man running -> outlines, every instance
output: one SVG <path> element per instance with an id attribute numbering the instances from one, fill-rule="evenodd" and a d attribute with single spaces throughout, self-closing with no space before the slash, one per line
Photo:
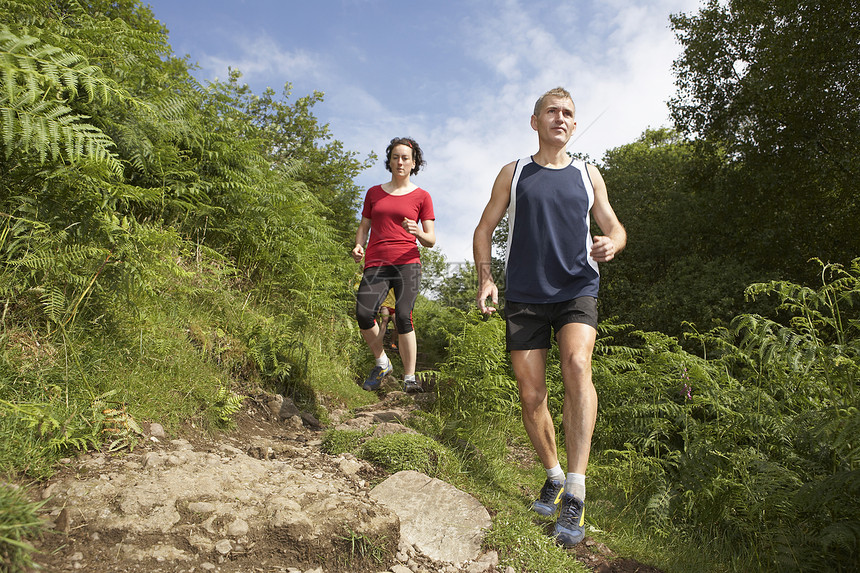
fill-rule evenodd
<path id="1" fill-rule="evenodd" d="M 560 503 L 561 509 L 554 528 L 557 540 L 565 546 L 575 545 L 584 538 L 585 475 L 597 411 L 597 395 L 592 381 L 591 358 L 597 335 L 598 262 L 608 262 L 626 246 L 626 232 L 610 205 L 605 184 L 596 166 L 572 159 L 565 149 L 576 128 L 575 107 L 570 94 L 561 87 L 545 92 L 535 104 L 530 126 L 537 132 L 539 148 L 535 155 L 505 165 L 495 180 L 491 196 L 474 233 L 473 250 L 479 281 L 477 303 L 482 313 L 493 313 L 498 302 L 498 291 L 491 274 L 491 243 L 494 230 L 507 211 L 509 232 L 506 260 L 506 344 L 519 388 L 524 426 L 548 477 L 531 509 L 544 516 L 554 515 Z M 562 420 L 567 458 L 567 475 L 559 465 L 553 420 L 549 412 L 545 368 L 553 330 L 559 347 L 565 395 Z M 589 216 L 593 216 L 604 235 L 591 237 Z"/>

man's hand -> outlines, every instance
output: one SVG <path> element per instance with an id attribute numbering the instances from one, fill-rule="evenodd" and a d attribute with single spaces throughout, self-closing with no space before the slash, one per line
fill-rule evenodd
<path id="1" fill-rule="evenodd" d="M 363 257 L 365 252 L 362 246 L 357 244 L 351 252 L 351 254 L 356 263 L 360 263 Z"/>
<path id="2" fill-rule="evenodd" d="M 614 241 L 609 236 L 595 236 L 593 239 L 593 243 L 590 255 L 595 262 L 607 262 L 612 260 L 617 252 L 617 249 Z"/>
<path id="3" fill-rule="evenodd" d="M 495 306 L 488 306 L 486 301 L 489 297 L 493 305 L 498 305 L 498 287 L 491 281 L 486 281 L 479 289 L 476 299 L 479 310 L 484 314 L 491 314 L 497 310 Z"/>

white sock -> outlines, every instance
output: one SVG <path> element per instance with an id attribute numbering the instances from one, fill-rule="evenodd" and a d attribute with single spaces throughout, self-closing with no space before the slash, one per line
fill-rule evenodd
<path id="1" fill-rule="evenodd" d="M 379 366 L 383 368 L 387 368 L 390 362 L 387 356 L 383 350 L 382 356 L 381 357 L 376 359 L 376 365 Z"/>
<path id="2" fill-rule="evenodd" d="M 416 378 L 415 374 L 405 374 L 404 377 L 404 382 L 408 382 L 410 381 L 414 382 L 416 379 Z"/>
<path id="3" fill-rule="evenodd" d="M 564 489 L 565 493 L 575 496 L 581 500 L 585 500 L 585 494 L 586 490 L 585 485 L 585 475 L 576 473 L 567 473 Z"/>
<path id="4" fill-rule="evenodd" d="M 553 481 L 561 481 L 566 477 L 559 463 L 553 468 L 545 469 L 548 478 Z"/>

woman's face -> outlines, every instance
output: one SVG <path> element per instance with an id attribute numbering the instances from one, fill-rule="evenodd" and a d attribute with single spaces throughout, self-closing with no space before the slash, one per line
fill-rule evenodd
<path id="1" fill-rule="evenodd" d="M 392 173 L 401 176 L 406 176 L 410 174 L 414 168 L 413 151 L 409 146 L 401 144 L 394 146 L 391 152 L 391 156 L 389 165 Z"/>

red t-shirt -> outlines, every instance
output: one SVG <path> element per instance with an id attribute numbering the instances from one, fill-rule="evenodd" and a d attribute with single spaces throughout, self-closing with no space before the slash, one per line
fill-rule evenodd
<path id="1" fill-rule="evenodd" d="M 383 190 L 381 185 L 376 185 L 367 191 L 361 216 L 371 220 L 371 232 L 365 255 L 365 268 L 386 265 L 397 265 L 420 263 L 419 251 L 415 236 L 406 231 L 401 224 L 405 217 L 420 222 L 435 219 L 431 197 L 427 192 L 419 187 L 404 195 L 391 195 Z"/>

